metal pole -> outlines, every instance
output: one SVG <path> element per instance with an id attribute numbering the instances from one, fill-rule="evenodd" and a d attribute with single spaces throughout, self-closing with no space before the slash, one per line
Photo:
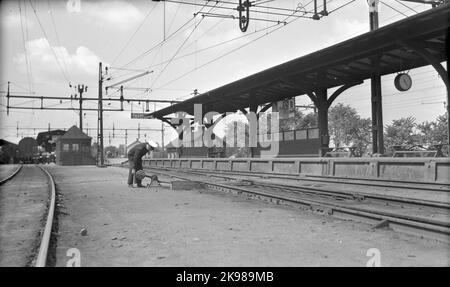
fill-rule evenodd
<path id="1" fill-rule="evenodd" d="M 161 137 L 162 151 L 164 151 L 164 145 L 165 147 L 164 142 L 164 122 L 161 121 Z"/>
<path id="2" fill-rule="evenodd" d="M 8 84 L 7 89 L 7 97 L 6 95 L 7 99 L 7 116 L 9 116 L 9 111 L 10 95 L 10 81 L 8 81 L 7 86 Z"/>
<path id="3" fill-rule="evenodd" d="M 79 99 L 79 127 L 82 132 L 83 130 L 83 121 L 82 117 L 83 113 L 82 106 L 82 96 L 84 88 L 84 85 L 78 85 Z"/>
<path id="4" fill-rule="evenodd" d="M 103 104 L 102 97 L 102 86 L 103 82 L 102 69 L 102 64 L 100 61 L 99 66 L 99 75 L 98 96 L 98 109 L 99 107 L 98 113 L 99 117 L 98 118 L 98 136 L 99 146 L 98 151 L 100 154 L 100 166 L 104 166 L 103 144 L 103 107 L 102 102 Z"/>
<path id="5" fill-rule="evenodd" d="M 128 134 L 127 133 L 127 129 L 125 129 L 125 157 L 127 157 L 127 138 Z"/>
<path id="6" fill-rule="evenodd" d="M 379 71 L 379 62 L 380 62 L 378 57 L 374 57 L 372 60 L 372 65 L 374 69 L 373 74 L 371 77 L 371 95 L 372 117 L 372 150 L 373 154 L 384 154 L 384 141 L 383 128 L 382 105 L 382 98 L 381 81 L 381 77 Z M 370 31 L 376 30 L 379 28 L 378 13 L 378 0 L 372 0 L 368 1 L 369 5 Z"/>
<path id="7" fill-rule="evenodd" d="M 140 139 L 140 123 L 138 123 L 138 139 Z"/>

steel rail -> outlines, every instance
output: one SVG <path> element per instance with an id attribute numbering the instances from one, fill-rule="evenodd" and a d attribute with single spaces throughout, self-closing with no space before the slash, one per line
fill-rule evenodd
<path id="1" fill-rule="evenodd" d="M 272 199 L 276 199 L 276 204 L 288 203 L 292 203 L 306 206 L 315 211 L 319 210 L 330 215 L 348 215 L 343 217 L 348 219 L 348 217 L 368 220 L 377 224 L 381 223 L 384 221 L 389 223 L 389 226 L 399 226 L 402 228 L 412 229 L 416 235 L 418 230 L 423 231 L 432 238 L 439 239 L 446 241 L 450 241 L 450 228 L 446 226 L 436 225 L 432 223 L 415 221 L 414 219 L 401 218 L 391 214 L 375 213 L 367 210 L 345 207 L 325 201 L 301 199 L 267 193 L 258 191 L 250 190 L 241 187 L 221 185 L 216 183 L 207 183 L 206 186 L 210 189 L 224 191 L 234 191 L 238 193 L 244 193 L 257 198 L 265 197 L 272 201 Z"/>
<path id="2" fill-rule="evenodd" d="M 383 187 L 402 188 L 426 190 L 442 192 L 450 192 L 450 189 L 440 189 L 438 186 L 450 188 L 450 184 L 443 183 L 423 182 L 418 182 L 416 181 L 412 182 L 397 180 L 374 179 L 368 178 L 341 177 L 314 175 L 301 175 L 277 174 L 261 172 L 240 171 L 216 170 L 212 171 L 201 169 L 190 168 L 191 171 L 214 174 L 230 174 L 250 177 L 271 178 L 286 179 L 300 181 L 323 182 L 313 178 L 325 179 L 324 182 L 331 183 L 340 183 L 356 185 L 374 186 Z M 179 170 L 181 168 L 164 167 L 163 168 L 175 170 Z M 423 185 L 430 185 L 436 187 L 425 186 Z M 404 184 L 409 184 L 409 186 L 405 186 Z M 344 182 L 339 180 L 346 180 Z"/>
<path id="3" fill-rule="evenodd" d="M 11 179 L 21 170 L 22 166 L 23 165 L 19 165 L 14 171 L 13 173 L 9 175 L 5 178 L 1 180 L 0 181 L 0 185 L 2 185 Z"/>
<path id="4" fill-rule="evenodd" d="M 247 179 L 243 179 L 246 181 L 252 182 L 254 186 L 256 185 L 281 189 L 285 189 L 293 191 L 302 192 L 313 192 L 319 194 L 324 194 L 330 196 L 347 196 L 347 198 L 359 199 L 363 199 L 368 198 L 386 202 L 387 201 L 398 202 L 404 204 L 426 206 L 446 209 L 450 209 L 450 204 L 442 202 L 429 200 L 422 200 L 411 198 L 401 197 L 388 195 L 384 195 L 374 194 L 363 192 L 350 192 L 341 190 L 337 191 L 332 191 L 328 189 L 324 188 L 311 187 L 305 186 L 298 186 L 286 184 L 276 183 L 278 184 L 273 184 L 262 181 L 258 181 Z M 235 180 L 238 178 L 220 175 L 207 175 L 210 177 L 214 177 L 226 179 L 231 180 Z M 179 170 L 179 172 L 202 175 L 202 172 L 198 171 L 191 171 Z M 345 185 L 345 182 L 339 182 L 340 184 Z M 389 186 L 392 188 L 399 188 L 397 187 L 393 187 Z M 363 185 L 362 182 L 358 184 Z"/>
<path id="5" fill-rule="evenodd" d="M 43 233 L 42 234 L 40 246 L 38 255 L 36 260 L 35 267 L 45 267 L 46 265 L 50 241 L 54 215 L 55 208 L 56 194 L 56 189 L 54 180 L 51 174 L 44 168 L 39 166 L 39 167 L 47 176 L 49 180 L 51 192 L 51 195 L 46 222 Z"/>
<path id="6" fill-rule="evenodd" d="M 422 231 L 425 236 L 445 241 L 450 243 L 450 223 L 414 216 L 395 213 L 355 206 L 350 206 L 349 204 L 337 203 L 327 200 L 308 199 L 277 194 L 252 189 L 207 181 L 197 180 L 196 181 L 203 183 L 208 189 L 232 192 L 239 194 L 243 193 L 259 199 L 262 197 L 268 198 L 272 203 L 274 199 L 278 203 L 292 203 L 307 206 L 312 210 L 323 210 L 330 215 L 339 214 L 347 218 L 350 216 L 351 218 L 366 219 L 377 224 L 388 221 L 388 225 L 398 230 L 412 230 L 415 235 L 418 231 Z M 167 175 L 187 180 L 192 180 L 188 177 L 181 177 L 177 175 Z M 160 172 L 155 172 L 166 175 L 166 173 Z"/>

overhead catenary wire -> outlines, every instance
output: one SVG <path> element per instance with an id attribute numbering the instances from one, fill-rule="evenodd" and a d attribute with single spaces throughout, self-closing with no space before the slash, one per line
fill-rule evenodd
<path id="1" fill-rule="evenodd" d="M 20 23 L 21 29 L 23 46 L 25 59 L 26 65 L 27 77 L 29 89 L 30 91 L 34 90 L 32 83 L 31 69 L 31 65 L 28 51 L 27 46 L 26 48 L 28 38 L 25 37 L 25 36 L 22 13 L 21 1 L 20 0 L 18 1 L 19 11 Z M 28 19 L 24 20 L 27 21 L 27 20 Z"/>
<path id="2" fill-rule="evenodd" d="M 62 47 L 60 39 L 56 26 L 57 27 L 56 23 L 54 19 L 52 6 L 51 5 L 50 0 L 47 0 L 49 8 L 49 12 L 52 24 L 56 38 L 58 46 L 62 49 L 63 45 Z M 61 57 L 63 65 L 65 69 L 65 71 L 69 77 L 70 80 L 70 74 L 67 65 L 64 53 L 63 55 L 61 49 Z"/>
<path id="3" fill-rule="evenodd" d="M 390 8 L 400 14 L 406 17 L 408 17 L 408 15 L 393 7 L 386 3 L 382 1 L 379 2 L 386 6 Z"/>
<path id="4" fill-rule="evenodd" d="M 185 28 L 187 29 L 191 26 L 186 26 L 194 20 L 195 16 L 194 16 L 181 25 L 177 30 L 170 34 L 163 40 L 153 46 L 140 54 L 128 62 L 126 64 L 119 67 L 116 67 L 116 69 L 122 69 L 130 65 L 151 52 L 155 49 L 159 47 L 163 44 L 169 40 L 174 38 L 172 37 Z"/>
<path id="5" fill-rule="evenodd" d="M 119 68 L 124 68 L 134 63 L 141 58 L 155 50 L 155 49 L 159 47 L 169 40 L 173 38 L 174 34 L 175 35 L 182 30 L 189 29 L 192 25 L 186 26 L 191 22 L 192 22 L 201 10 L 193 15 L 195 16 L 191 18 L 183 24 L 175 31 L 168 36 L 162 41 L 156 44 L 149 49 L 143 52 L 134 58 L 124 65 Z M 214 8 L 221 8 L 223 7 L 218 7 L 212 6 L 207 3 L 203 4 L 199 4 L 195 3 L 194 2 L 195 6 L 209 7 Z M 166 1 L 169 2 L 182 4 L 186 4 L 188 2 L 174 1 Z M 314 1 L 310 1 L 305 5 L 302 6 L 305 7 L 312 3 Z M 293 14 L 289 15 L 288 14 L 288 18 L 293 16 L 294 12 Z"/>
<path id="6" fill-rule="evenodd" d="M 402 1 L 396 0 L 395 1 L 403 6 L 416 13 L 418 13 L 418 11 L 417 11 L 404 3 Z"/>
<path id="7" fill-rule="evenodd" d="M 240 39 L 245 38 L 264 31 L 269 28 L 269 29 L 276 26 L 282 23 L 278 23 L 270 26 L 266 28 L 267 27 L 265 27 L 261 29 L 232 38 L 212 45 L 186 54 L 184 54 L 174 58 L 173 61 L 174 61 L 190 56 L 194 54 L 199 53 L 218 47 L 232 42 Z M 170 60 L 165 60 L 165 61 L 146 67 L 147 69 L 159 66 L 169 61 Z"/>
<path id="8" fill-rule="evenodd" d="M 184 77 L 195 71 L 208 65 L 236 51 L 241 49 L 266 36 L 276 31 L 297 20 L 301 18 L 295 18 L 290 21 L 286 21 L 291 17 L 287 17 L 282 21 L 288 23 L 284 25 L 280 25 L 278 24 L 270 31 L 269 31 L 262 35 L 229 51 L 199 66 L 194 68 L 183 74 L 175 78 L 156 88 L 155 89 L 163 88 Z"/>
<path id="9" fill-rule="evenodd" d="M 162 75 L 163 73 L 173 60 L 192 35 L 200 24 L 201 24 L 204 19 L 203 16 L 198 23 L 197 23 L 189 34 L 178 48 L 171 58 L 170 59 L 163 68 L 158 75 L 154 80 L 150 88 L 151 89 L 157 81 Z M 200 14 L 201 10 L 205 7 L 202 7 L 202 8 L 199 12 Z M 213 8 L 210 9 L 210 10 L 211 11 Z"/>
<path id="10" fill-rule="evenodd" d="M 57 56 L 54 48 L 51 44 L 50 42 L 47 34 L 44 27 L 43 27 L 42 23 L 32 2 L 32 0 L 29 0 L 29 2 L 35 15 L 41 30 L 54 56 L 58 66 L 64 78 L 67 82 L 68 83 L 70 83 L 70 81 L 68 77 L 64 71 L 59 60 Z"/>
<path id="11" fill-rule="evenodd" d="M 27 41 L 28 42 L 30 38 L 28 28 L 28 23 L 27 6 L 25 0 L 24 0 L 24 4 L 23 8 L 25 19 L 25 37 Z M 31 81 L 32 88 L 33 92 L 35 88 L 34 84 L 35 84 L 33 73 L 32 64 L 32 60 L 30 56 L 30 54 L 28 54 L 29 59 L 29 69 Z"/>
<path id="12" fill-rule="evenodd" d="M 112 67 L 116 62 L 118 59 L 129 45 L 134 38 L 136 34 L 137 34 L 144 24 L 149 16 L 151 15 L 157 6 L 158 5 L 153 5 L 153 6 L 150 10 L 146 15 L 140 24 L 135 31 L 128 40 L 122 48 L 119 53 L 114 59 L 111 64 Z"/>
<path id="13" fill-rule="evenodd" d="M 250 11 L 253 13 L 261 14 L 265 14 L 279 16 L 299 17 L 301 15 L 296 15 L 294 14 L 300 11 L 294 11 L 291 15 L 283 13 L 274 12 L 270 12 L 261 10 L 254 10 L 254 9 Z M 207 4 L 208 2 L 204 4 L 195 3 L 186 1 L 166 0 L 165 0 L 166 2 L 179 3 L 187 5 L 197 6 L 214 7 L 209 4 Z M 219 8 L 222 9 L 227 10 L 231 10 L 235 11 L 237 9 L 233 7 L 227 7 L 223 6 Z M 225 3 L 222 1 L 213 1 L 217 3 Z M 227 2 L 230 3 L 232 2 Z"/>

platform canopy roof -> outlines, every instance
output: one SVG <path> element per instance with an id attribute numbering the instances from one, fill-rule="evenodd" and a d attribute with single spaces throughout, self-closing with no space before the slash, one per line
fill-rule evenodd
<path id="1" fill-rule="evenodd" d="M 151 113 L 149 116 L 161 119 L 170 114 L 182 111 L 192 115 L 194 111 L 194 103 L 202 104 L 203 113 L 214 111 L 219 113 L 232 112 L 250 107 L 251 97 L 254 104 L 260 105 L 305 94 L 320 89 L 327 89 L 353 83 L 357 83 L 370 78 L 374 70 L 372 63 L 373 58 L 379 57 L 380 63 L 380 75 L 386 75 L 428 65 L 431 64 L 416 52 L 414 48 L 425 49 L 439 63 L 447 60 L 446 53 L 446 35 L 450 26 L 450 4 L 445 4 L 439 7 L 431 9 L 345 41 L 265 70 L 191 98 L 182 102 Z"/>

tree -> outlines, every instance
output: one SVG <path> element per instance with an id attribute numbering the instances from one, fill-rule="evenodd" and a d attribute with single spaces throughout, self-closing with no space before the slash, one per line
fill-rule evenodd
<path id="1" fill-rule="evenodd" d="M 345 105 L 340 103 L 330 109 L 328 119 L 330 140 L 333 142 L 336 147 L 351 146 L 356 148 L 355 152 L 358 156 L 362 156 L 367 151 L 371 141 L 371 123 L 370 119 L 361 118 L 357 111 L 349 105 Z"/>
<path id="2" fill-rule="evenodd" d="M 281 123 L 280 130 L 297 130 L 304 129 L 313 128 L 317 127 L 317 115 L 314 113 L 303 114 L 299 109 L 295 109 L 294 114 L 294 116 L 282 121 Z"/>
<path id="3" fill-rule="evenodd" d="M 246 157 L 251 157 L 251 151 L 249 147 L 249 126 L 246 120 L 242 118 L 235 118 L 231 120 L 224 119 L 226 120 L 225 129 L 225 139 L 227 147 L 227 153 L 232 154 L 230 155 L 237 158 Z M 228 146 L 233 142 L 234 146 Z"/>
<path id="4" fill-rule="evenodd" d="M 354 129 L 350 132 L 352 133 L 354 137 L 352 146 L 356 148 L 355 151 L 355 155 L 358 156 L 362 156 L 367 153 L 369 152 L 369 148 L 371 147 L 371 120 L 368 118 L 361 118 L 355 122 Z"/>
<path id="5" fill-rule="evenodd" d="M 417 125 L 418 133 L 419 131 L 419 136 L 418 136 L 420 144 L 428 147 L 437 144 L 441 144 L 448 143 L 447 117 L 447 112 L 445 114 L 438 116 L 436 120 L 429 122 L 427 121 Z M 444 147 L 444 151 L 445 153 L 448 147 Z"/>
<path id="6" fill-rule="evenodd" d="M 417 125 L 415 122 L 415 118 L 411 116 L 409 117 L 404 117 L 397 120 L 393 120 L 391 124 L 386 126 L 384 135 L 385 139 L 385 145 L 387 149 L 392 151 L 394 146 L 399 145 L 411 145 L 418 144 L 419 140 L 418 132 L 417 134 L 416 129 Z"/>

